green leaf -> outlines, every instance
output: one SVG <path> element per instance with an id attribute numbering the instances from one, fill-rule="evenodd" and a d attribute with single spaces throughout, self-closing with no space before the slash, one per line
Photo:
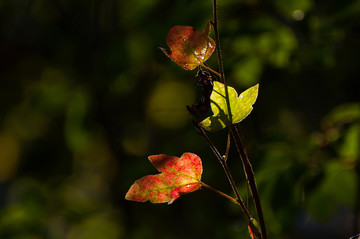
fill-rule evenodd
<path id="1" fill-rule="evenodd" d="M 216 131 L 241 121 L 249 115 L 253 108 L 252 106 L 255 102 L 257 98 L 259 84 L 256 85 L 241 93 L 239 97 L 235 89 L 229 86 L 227 88 L 229 100 L 229 104 L 226 98 L 226 92 L 225 85 L 217 81 L 214 81 L 214 86 L 213 91 L 210 98 L 211 100 L 211 106 L 213 113 L 213 115 L 203 120 L 200 124 L 203 128 L 209 131 Z"/>

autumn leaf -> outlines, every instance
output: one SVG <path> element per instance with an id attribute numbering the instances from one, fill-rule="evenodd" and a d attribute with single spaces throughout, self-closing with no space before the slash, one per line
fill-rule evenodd
<path id="1" fill-rule="evenodd" d="M 253 218 L 251 218 L 249 222 L 248 229 L 250 235 L 252 239 L 254 239 L 261 238 L 260 227 L 257 221 Z"/>
<path id="2" fill-rule="evenodd" d="M 208 117 L 201 122 L 200 121 L 200 125 L 207 130 L 212 131 L 216 131 L 241 121 L 249 115 L 253 108 L 252 106 L 255 102 L 257 98 L 258 94 L 258 84 L 250 88 L 243 92 L 239 96 L 235 89 L 227 85 L 228 97 L 228 101 L 226 97 L 226 92 L 225 85 L 217 81 L 214 81 L 214 85 L 212 93 L 210 97 L 211 103 L 211 108 L 213 112 L 213 115 Z"/>
<path id="3" fill-rule="evenodd" d="M 190 26 L 175 26 L 172 28 L 170 30 L 167 37 L 167 44 L 170 48 L 169 50 L 160 48 L 169 58 L 183 68 L 187 70 L 192 70 L 198 66 L 203 64 L 212 54 L 215 48 L 215 43 L 213 39 L 208 36 L 210 31 L 210 22 L 208 22 L 203 33 L 196 30 Z"/>
<path id="4" fill-rule="evenodd" d="M 134 201 L 143 202 L 149 200 L 153 203 L 163 203 L 167 202 L 170 204 L 183 194 L 189 193 L 198 190 L 201 186 L 202 164 L 201 160 L 197 155 L 190 153 L 184 153 L 180 158 L 173 156 L 164 155 L 164 154 L 149 156 L 148 158 L 157 170 L 162 173 L 155 175 L 148 175 L 136 180 L 134 184 L 130 188 L 125 197 L 125 199 Z"/>

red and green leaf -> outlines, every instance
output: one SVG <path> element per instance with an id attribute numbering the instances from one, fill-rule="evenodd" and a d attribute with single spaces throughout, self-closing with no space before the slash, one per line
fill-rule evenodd
<path id="1" fill-rule="evenodd" d="M 180 158 L 173 156 L 164 155 L 164 154 L 150 156 L 148 157 L 150 161 L 154 166 L 161 173 L 156 175 L 148 175 L 136 180 L 134 184 L 130 188 L 125 197 L 125 199 L 134 201 L 143 202 L 150 200 L 153 203 L 163 203 L 167 202 L 170 204 L 183 194 L 189 193 L 198 190 L 201 186 L 202 164 L 201 160 L 197 155 L 190 153 L 184 153 Z"/>
<path id="2" fill-rule="evenodd" d="M 210 31 L 210 23 L 209 21 L 203 33 L 196 30 L 190 26 L 174 26 L 169 32 L 167 38 L 167 44 L 170 48 L 169 50 L 160 48 L 169 58 L 183 68 L 187 70 L 192 70 L 198 66 L 203 64 L 212 54 L 215 48 L 215 43 L 213 39 L 208 36 Z"/>

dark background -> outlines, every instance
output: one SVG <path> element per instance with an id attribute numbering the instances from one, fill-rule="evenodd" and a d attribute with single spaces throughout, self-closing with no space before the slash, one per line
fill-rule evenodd
<path id="1" fill-rule="evenodd" d="M 194 152 L 203 159 L 203 181 L 231 195 L 231 190 L 223 171 L 204 140 L 195 132 L 185 106 L 194 103 L 201 91 L 194 76 L 197 71 L 185 71 L 169 60 L 157 47 L 166 47 L 166 35 L 173 25 L 190 25 L 201 31 L 212 17 L 212 0 L 75 0 L 0 0 L 0 239 L 93 239 L 194 238 L 199 239 L 248 238 L 246 223 L 239 207 L 205 189 L 183 196 L 172 205 L 128 202 L 124 197 L 131 184 L 137 179 L 147 174 L 155 174 L 156 170 L 147 159 L 148 155 L 163 153 L 178 156 L 185 152 Z M 310 0 L 219 0 L 219 27 L 227 81 L 240 92 L 260 82 L 259 96 L 250 116 L 241 123 L 250 158 L 254 166 L 267 226 L 270 238 L 346 238 L 359 232 L 359 202 L 360 86 L 359 81 L 360 1 Z M 240 161 L 232 147 L 228 164 L 246 201 L 246 189 Z M 221 151 L 225 150 L 226 131 L 208 134 Z M 213 69 L 217 70 L 215 53 L 207 62 Z"/>

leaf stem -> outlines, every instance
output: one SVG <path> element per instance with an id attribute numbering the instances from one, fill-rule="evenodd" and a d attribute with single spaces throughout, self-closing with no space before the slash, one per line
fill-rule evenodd
<path id="1" fill-rule="evenodd" d="M 201 63 L 201 66 L 214 73 L 220 77 L 221 77 L 220 73 L 219 73 L 216 71 L 207 66 L 203 63 Z"/>
<path id="2" fill-rule="evenodd" d="M 215 192 L 224 197 L 228 199 L 234 203 L 239 205 L 240 203 L 234 198 L 226 194 L 221 191 L 214 188 L 209 185 L 205 184 L 206 183 L 201 182 L 201 186 L 203 186 Z"/>

